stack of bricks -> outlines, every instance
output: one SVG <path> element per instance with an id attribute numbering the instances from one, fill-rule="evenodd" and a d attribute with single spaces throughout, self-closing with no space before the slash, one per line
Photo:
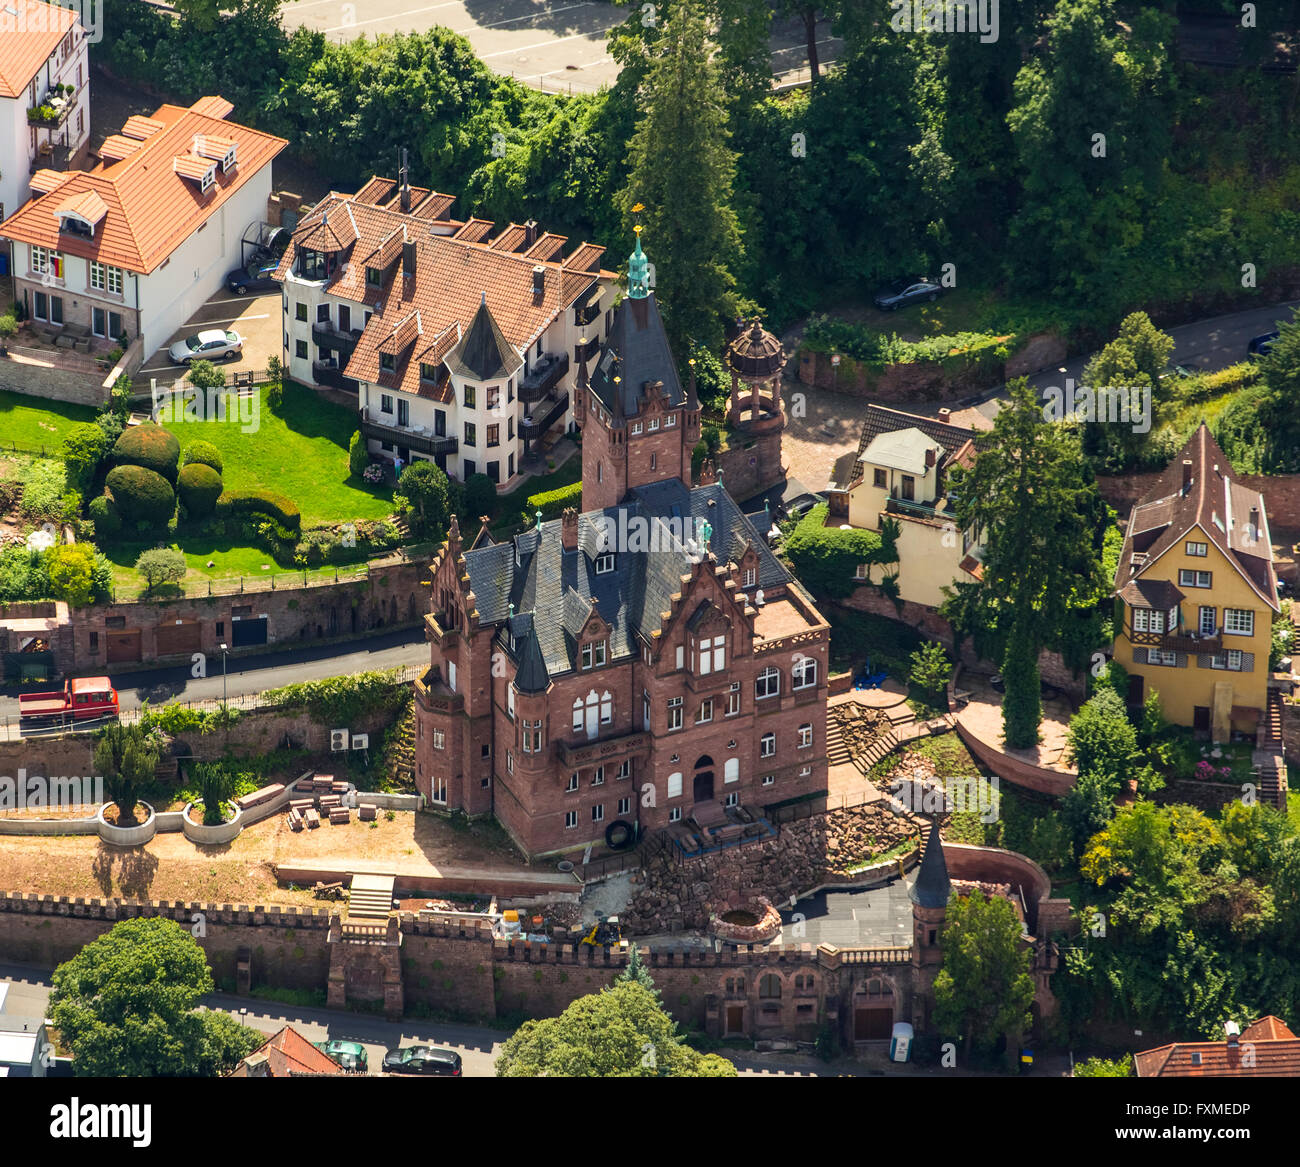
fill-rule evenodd
<path id="1" fill-rule="evenodd" d="M 372 804 L 363 804 L 358 807 L 358 815 L 359 821 L 377 821 L 377 807 Z"/>
<path id="2" fill-rule="evenodd" d="M 303 828 L 303 814 L 299 809 L 295 808 L 290 810 L 286 817 L 286 821 L 290 828 L 295 831 L 301 831 Z"/>
<path id="3" fill-rule="evenodd" d="M 304 812 L 305 819 L 308 829 L 314 829 L 320 826 L 320 817 L 315 809 L 309 808 Z"/>
<path id="4" fill-rule="evenodd" d="M 318 801 L 321 811 L 329 811 L 340 806 L 342 800 L 340 795 L 330 793 L 321 795 Z"/>
<path id="5" fill-rule="evenodd" d="M 334 807 L 329 810 L 329 821 L 333 824 L 346 824 L 350 822 L 350 810 L 345 807 Z"/>

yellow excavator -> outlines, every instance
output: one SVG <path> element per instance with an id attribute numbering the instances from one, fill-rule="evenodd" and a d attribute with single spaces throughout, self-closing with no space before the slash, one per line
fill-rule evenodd
<path id="1" fill-rule="evenodd" d="M 578 943 L 587 945 L 609 947 L 618 945 L 622 941 L 620 924 L 617 915 L 616 916 L 599 917 L 588 933 Z"/>

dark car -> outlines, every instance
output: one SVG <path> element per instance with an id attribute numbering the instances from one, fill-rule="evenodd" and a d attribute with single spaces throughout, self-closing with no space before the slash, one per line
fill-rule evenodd
<path id="1" fill-rule="evenodd" d="M 327 1041 L 311 1043 L 319 1050 L 337 1061 L 346 1071 L 368 1072 L 368 1053 L 360 1043 L 344 1040 L 332 1039 Z"/>
<path id="2" fill-rule="evenodd" d="M 909 304 L 924 300 L 933 302 L 943 290 L 942 286 L 928 279 L 917 279 L 896 282 L 876 294 L 873 301 L 878 309 L 892 311 Z"/>
<path id="3" fill-rule="evenodd" d="M 278 291 L 279 285 L 273 277 L 278 265 L 278 260 L 271 259 L 266 262 L 250 263 L 247 268 L 234 271 L 227 276 L 226 285 L 229 291 L 240 296 L 254 293 Z"/>
<path id="4" fill-rule="evenodd" d="M 417 1045 L 387 1051 L 383 1065 L 384 1072 L 445 1076 L 462 1076 L 462 1057 L 455 1051 L 436 1047 Z"/>
<path id="5" fill-rule="evenodd" d="M 785 505 L 786 514 L 793 518 L 800 518 L 814 507 L 826 501 L 823 495 L 815 493 L 807 493 L 798 496 Z"/>
<path id="6" fill-rule="evenodd" d="M 1279 331 L 1275 331 L 1257 336 L 1248 341 L 1247 356 L 1261 356 L 1266 355 L 1270 352 L 1272 345 L 1279 337 Z"/>

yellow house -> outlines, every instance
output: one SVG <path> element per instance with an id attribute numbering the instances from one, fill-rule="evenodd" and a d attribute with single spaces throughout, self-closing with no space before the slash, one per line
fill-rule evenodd
<path id="1" fill-rule="evenodd" d="M 970 466 L 974 456 L 974 431 L 947 422 L 874 405 L 868 406 L 857 453 L 838 462 L 827 492 L 831 525 L 837 521 L 860 529 L 879 530 L 883 519 L 896 521 L 900 532 L 897 541 L 899 595 L 904 601 L 934 607 L 943 603 L 943 588 L 979 577 L 979 541 L 957 528 L 952 501 L 946 491 L 947 471 L 954 465 Z M 870 579 L 868 564 L 858 566 L 858 579 Z M 896 569 L 885 567 L 886 575 Z"/>
<path id="2" fill-rule="evenodd" d="M 1117 633 L 1113 656 L 1129 673 L 1129 705 L 1138 705 L 1152 689 L 1158 691 L 1165 716 L 1174 723 L 1210 731 L 1214 741 L 1227 740 L 1233 730 L 1253 734 L 1267 707 L 1272 616 L 1280 610 L 1264 496 L 1232 480 L 1233 468 L 1203 423 L 1131 514 L 1115 581 Z"/>

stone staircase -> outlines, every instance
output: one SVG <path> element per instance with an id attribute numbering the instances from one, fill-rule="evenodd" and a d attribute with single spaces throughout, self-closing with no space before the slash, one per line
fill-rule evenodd
<path id="1" fill-rule="evenodd" d="M 898 737 L 892 728 L 881 736 L 875 739 L 863 754 L 851 758 L 855 765 L 865 776 L 873 766 L 893 751 L 898 745 Z"/>
<path id="2" fill-rule="evenodd" d="M 851 760 L 850 752 L 844 741 L 839 722 L 835 717 L 831 716 L 827 718 L 827 759 L 831 766 L 845 763 Z"/>
<path id="3" fill-rule="evenodd" d="M 414 789 L 415 760 L 415 709 L 413 701 L 397 725 L 397 732 L 389 744 L 385 764 L 387 770 L 394 782 L 401 786 Z"/>

